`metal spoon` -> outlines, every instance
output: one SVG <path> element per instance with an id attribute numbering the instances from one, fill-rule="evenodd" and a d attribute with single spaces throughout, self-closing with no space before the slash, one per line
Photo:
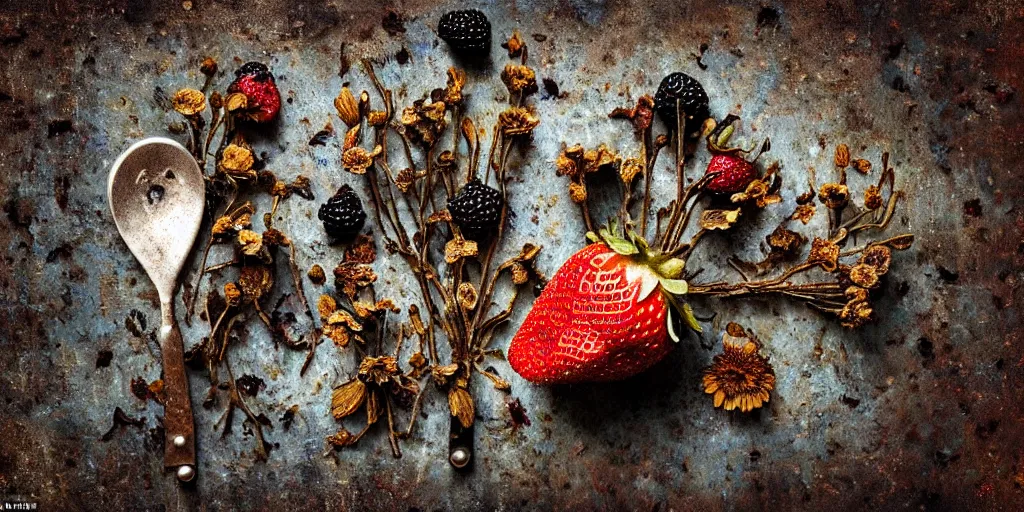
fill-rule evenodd
<path id="1" fill-rule="evenodd" d="M 178 479 L 186 483 L 195 477 L 195 449 L 193 416 L 184 364 L 182 337 L 174 315 L 174 300 L 178 275 L 197 236 L 204 210 L 205 190 L 203 176 L 195 160 L 187 150 L 175 141 L 164 138 L 148 138 L 134 144 L 118 157 L 111 170 L 108 183 L 108 195 L 114 219 L 121 236 L 147 273 L 157 289 L 161 304 L 162 320 L 159 335 L 163 360 L 163 378 L 166 395 L 164 425 L 166 433 L 165 452 L 165 467 L 176 468 Z"/>

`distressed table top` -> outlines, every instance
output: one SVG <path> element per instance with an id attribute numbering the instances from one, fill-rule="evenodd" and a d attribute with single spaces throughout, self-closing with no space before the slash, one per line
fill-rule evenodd
<path id="1" fill-rule="evenodd" d="M 374 429 L 358 446 L 329 455 L 323 439 L 338 427 L 329 414 L 330 389 L 353 374 L 356 358 L 322 344 L 306 376 L 298 375 L 305 353 L 275 348 L 264 327 L 251 321 L 230 356 L 235 373 L 260 376 L 266 385 L 250 403 L 271 421 L 269 461 L 256 461 L 240 415 L 227 437 L 215 429 L 224 407 L 195 408 L 201 475 L 195 488 L 183 490 L 164 468 L 155 429 L 163 408 L 132 395 L 131 380 L 160 378 L 159 348 L 151 336 L 160 323 L 155 291 L 117 234 L 105 197 L 107 171 L 118 154 L 142 136 L 170 136 L 168 125 L 180 119 L 159 98 L 184 86 L 201 87 L 200 61 L 213 56 L 228 73 L 241 62 L 258 59 L 272 66 L 285 99 L 281 123 L 252 143 L 280 177 L 310 176 L 318 202 L 289 198 L 277 221 L 298 243 L 300 265 L 336 265 L 342 249 L 324 244 L 314 208 L 341 183 L 358 183 L 337 167 L 338 145 L 310 146 L 307 141 L 333 117 L 332 101 L 343 83 L 371 90 L 358 59 L 372 58 L 402 107 L 443 82 L 451 57 L 433 31 L 440 14 L 462 3 L 419 0 L 360 4 L 319 0 L 25 2 L 0 3 L 0 249 L 0 499 L 39 502 L 48 509 L 513 509 L 670 509 L 831 508 L 1020 509 L 1024 504 L 1023 348 L 1019 302 L 1024 268 L 1022 185 L 1024 12 L 1016 1 L 869 3 L 839 0 L 763 4 L 750 1 L 708 3 L 580 0 L 470 3 L 486 12 L 494 25 L 493 68 L 470 72 L 470 114 L 493 121 L 505 93 L 496 71 L 506 58 L 498 43 L 519 29 L 539 77 L 556 83 L 559 94 L 543 91 L 530 101 L 541 120 L 529 149 L 512 167 L 511 206 L 517 214 L 506 246 L 511 252 L 528 240 L 544 246 L 537 267 L 548 274 L 583 244 L 579 216 L 552 164 L 563 143 L 635 148 L 631 133 L 606 113 L 654 90 L 665 73 L 684 70 L 705 84 L 714 114 L 738 113 L 747 138 L 770 136 L 784 176 L 783 201 L 731 236 L 712 239 L 695 257 L 707 278 L 734 277 L 725 257 L 759 258 L 759 242 L 792 208 L 810 167 L 829 171 L 833 147 L 842 142 L 873 161 L 888 150 L 907 200 L 894 221 L 894 230 L 916 234 L 914 249 L 898 254 L 877 322 L 855 332 L 802 306 L 774 300 L 695 302 L 699 316 L 717 312 L 707 339 L 718 340 L 727 321 L 739 321 L 765 341 L 779 380 L 767 408 L 747 416 L 715 410 L 696 383 L 714 353 L 691 337 L 654 369 L 622 384 L 548 388 L 529 385 L 500 361 L 490 363 L 521 401 L 532 424 L 513 430 L 504 397 L 477 380 L 476 465 L 470 473 L 456 473 L 447 465 L 448 404 L 435 392 L 401 459 L 392 459 L 384 429 Z M 378 261 L 384 293 L 405 304 L 415 299 L 415 290 L 397 257 Z M 496 345 L 504 348 L 533 298 L 525 297 Z M 115 406 L 143 424 L 113 430 L 105 441 Z M 655 182 L 661 198 L 674 188 L 666 159 Z M 203 373 L 192 372 L 194 403 L 204 398 Z M 201 321 L 186 331 L 186 346 L 204 333 Z M 300 411 L 288 429 L 281 418 L 292 404 Z M 870 179 L 851 175 L 861 191 Z M 821 215 L 806 230 L 825 228 Z"/>

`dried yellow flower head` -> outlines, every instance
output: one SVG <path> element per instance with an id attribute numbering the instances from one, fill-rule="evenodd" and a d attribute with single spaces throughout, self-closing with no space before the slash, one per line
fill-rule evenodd
<path id="1" fill-rule="evenodd" d="M 888 272 L 891 261 L 891 250 L 887 247 L 883 245 L 872 245 L 866 248 L 859 259 L 858 263 L 868 265 L 874 268 L 879 275 L 883 275 Z"/>
<path id="2" fill-rule="evenodd" d="M 416 176 L 416 172 L 410 168 L 405 168 L 398 173 L 395 177 L 395 183 L 397 188 L 403 193 L 407 193 L 415 182 Z"/>
<path id="3" fill-rule="evenodd" d="M 766 237 L 766 241 L 771 249 L 781 254 L 791 257 L 795 256 L 806 241 L 804 236 L 791 230 L 787 229 L 780 225 L 770 234 Z"/>
<path id="4" fill-rule="evenodd" d="M 517 285 L 525 284 L 529 278 L 529 274 L 526 266 L 519 262 L 514 262 L 510 269 L 513 283 Z"/>
<path id="5" fill-rule="evenodd" d="M 870 265 L 860 263 L 853 266 L 849 272 L 849 277 L 852 282 L 857 285 L 864 288 L 875 288 L 879 283 L 879 275 L 876 268 Z"/>
<path id="6" fill-rule="evenodd" d="M 501 44 L 501 46 L 507 50 L 509 58 L 519 58 L 526 46 L 518 30 L 514 30 L 512 35 L 507 42 Z"/>
<path id="7" fill-rule="evenodd" d="M 464 71 L 458 68 L 450 67 L 447 72 L 447 85 L 444 96 L 444 102 L 450 104 L 455 105 L 461 103 L 463 99 L 462 90 L 466 82 L 466 75 Z"/>
<path id="8" fill-rule="evenodd" d="M 263 238 L 260 234 L 250 230 L 243 230 L 239 232 L 237 240 L 244 255 L 254 256 L 258 255 L 263 248 Z"/>
<path id="9" fill-rule="evenodd" d="M 331 296 L 327 294 L 322 294 L 319 298 L 317 304 L 317 309 L 321 319 L 328 319 L 337 309 L 337 304 L 335 299 Z"/>
<path id="10" fill-rule="evenodd" d="M 848 204 L 849 196 L 849 190 L 846 184 L 834 183 L 825 183 L 820 188 L 818 194 L 819 199 L 824 205 L 830 209 L 842 209 Z"/>
<path id="11" fill-rule="evenodd" d="M 873 311 L 868 302 L 860 300 L 852 300 L 844 306 L 839 315 L 841 321 L 841 325 L 848 328 L 856 328 L 862 326 L 871 320 Z"/>
<path id="12" fill-rule="evenodd" d="M 338 432 L 325 438 L 326 442 L 335 448 L 340 448 L 354 445 L 360 438 L 360 436 L 354 435 L 343 427 L 340 427 Z"/>
<path id="13" fill-rule="evenodd" d="M 464 310 L 469 311 L 473 310 L 477 304 L 478 294 L 472 283 L 464 282 L 459 285 L 457 292 L 457 298 L 460 305 Z"/>
<path id="14" fill-rule="evenodd" d="M 821 268 L 827 272 L 831 272 L 835 271 L 838 265 L 838 258 L 840 253 L 840 249 L 836 243 L 831 241 L 815 237 L 813 241 L 810 253 L 807 262 L 820 264 Z"/>
<path id="15" fill-rule="evenodd" d="M 619 171 L 619 175 L 622 182 L 626 185 L 630 185 L 635 178 L 643 172 L 644 168 L 643 162 L 638 158 L 628 158 L 621 164 Z"/>
<path id="16" fill-rule="evenodd" d="M 248 99 L 246 95 L 242 93 L 230 93 L 224 100 L 224 107 L 229 112 L 233 112 L 246 109 L 248 106 Z"/>
<path id="17" fill-rule="evenodd" d="M 581 204 L 586 201 L 587 197 L 587 190 L 585 184 L 574 182 L 569 183 L 569 192 L 570 198 L 573 202 L 577 204 Z"/>
<path id="18" fill-rule="evenodd" d="M 367 120 L 370 125 L 376 127 L 383 126 L 387 121 L 387 113 L 383 111 L 375 111 L 370 111 L 367 115 Z"/>
<path id="19" fill-rule="evenodd" d="M 317 285 L 321 285 L 325 283 L 326 277 L 324 270 L 319 264 L 314 264 L 307 273 L 307 277 L 309 278 L 311 282 Z"/>
<path id="20" fill-rule="evenodd" d="M 857 159 L 852 162 L 853 168 L 859 172 L 863 174 L 868 174 L 872 168 L 872 164 L 868 160 L 864 159 Z"/>
<path id="21" fill-rule="evenodd" d="M 240 304 L 242 296 L 242 292 L 235 283 L 229 282 L 224 285 L 224 298 L 228 305 L 234 307 Z"/>
<path id="22" fill-rule="evenodd" d="M 171 100 L 172 105 L 175 111 L 185 116 L 194 116 L 204 111 L 206 107 L 206 97 L 201 91 L 187 88 L 178 90 L 173 96 Z"/>
<path id="23" fill-rule="evenodd" d="M 705 393 L 712 395 L 715 407 L 746 412 L 759 408 L 770 399 L 770 392 L 774 389 L 775 379 L 774 370 L 766 357 L 759 353 L 760 345 L 756 339 L 752 339 L 737 324 L 730 324 L 730 328 L 723 338 L 723 353 L 715 356 L 711 365 L 704 371 L 702 382 Z"/>
<path id="24" fill-rule="evenodd" d="M 273 274 L 266 265 L 244 265 L 240 272 L 237 284 L 241 290 L 246 301 L 251 302 L 258 300 L 269 292 L 273 286 Z"/>
<path id="25" fill-rule="evenodd" d="M 371 152 L 367 152 L 364 148 L 358 146 L 347 149 L 342 156 L 342 163 L 345 170 L 351 173 L 359 175 L 365 174 L 368 168 L 373 165 L 374 160 L 382 151 L 382 147 L 378 144 Z"/>
<path id="26" fill-rule="evenodd" d="M 525 97 L 538 91 L 535 72 L 528 66 L 512 64 L 506 65 L 501 74 L 501 78 L 511 94 L 515 96 L 521 95 Z"/>
<path id="27" fill-rule="evenodd" d="M 813 217 L 816 211 L 816 206 L 812 203 L 808 203 L 806 204 L 801 204 L 796 207 L 791 217 L 792 220 L 797 220 L 806 225 Z"/>
<path id="28" fill-rule="evenodd" d="M 452 264 L 463 258 L 475 257 L 478 253 L 478 246 L 475 241 L 457 238 L 449 241 L 445 247 L 445 259 L 447 263 Z"/>
<path id="29" fill-rule="evenodd" d="M 334 269 L 334 273 L 337 284 L 345 295 L 353 299 L 358 291 L 372 284 L 377 280 L 377 276 L 370 266 L 347 261 L 341 263 Z"/>
<path id="30" fill-rule="evenodd" d="M 882 207 L 883 203 L 881 192 L 878 186 L 874 185 L 870 185 L 865 191 L 864 202 L 865 208 L 871 210 L 875 210 Z"/>
<path id="31" fill-rule="evenodd" d="M 360 364 L 358 374 L 364 380 L 369 383 L 383 384 L 389 382 L 400 374 L 400 371 L 396 359 L 391 356 L 382 356 L 378 357 L 366 356 Z"/>
<path id="32" fill-rule="evenodd" d="M 700 228 L 707 230 L 727 230 L 736 223 L 741 212 L 740 208 L 733 210 L 703 210 L 700 221 Z"/>
<path id="33" fill-rule="evenodd" d="M 568 176 L 572 178 L 577 178 L 579 168 L 576 163 L 576 161 L 568 157 L 564 151 L 556 158 L 556 174 L 559 176 Z"/>
<path id="34" fill-rule="evenodd" d="M 242 176 L 255 177 L 255 173 L 252 168 L 254 164 L 254 158 L 251 150 L 243 146 L 232 143 L 223 150 L 221 159 L 219 163 L 221 168 L 230 175 L 235 176 Z"/>

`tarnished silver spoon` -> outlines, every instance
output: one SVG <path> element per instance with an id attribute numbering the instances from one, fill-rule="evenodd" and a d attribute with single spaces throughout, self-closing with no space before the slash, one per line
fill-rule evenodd
<path id="1" fill-rule="evenodd" d="M 165 467 L 176 468 L 177 479 L 187 482 L 195 477 L 195 453 L 194 424 L 187 377 L 184 365 L 182 337 L 174 313 L 174 297 L 177 287 L 177 278 L 197 236 L 204 210 L 205 190 L 203 176 L 195 160 L 187 150 L 175 141 L 164 138 L 148 138 L 134 144 L 118 157 L 111 170 L 108 183 L 108 197 L 115 222 L 123 239 L 146 271 L 157 290 L 161 304 L 162 320 L 159 333 L 163 362 L 163 378 L 166 395 L 164 425 L 166 433 L 165 454 Z"/>

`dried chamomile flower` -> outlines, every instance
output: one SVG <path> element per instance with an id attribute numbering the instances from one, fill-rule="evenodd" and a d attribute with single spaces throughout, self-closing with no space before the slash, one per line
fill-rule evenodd
<path id="1" fill-rule="evenodd" d="M 871 185 L 865 190 L 864 201 L 864 206 L 869 210 L 875 210 L 881 208 L 883 205 L 883 201 L 880 189 L 877 185 Z"/>
<path id="2" fill-rule="evenodd" d="M 376 258 L 376 251 L 373 238 L 367 235 L 360 234 L 353 241 L 345 251 L 343 261 L 348 263 L 369 264 L 373 263 Z"/>
<path id="3" fill-rule="evenodd" d="M 519 262 L 515 262 L 510 268 L 513 283 L 517 285 L 525 284 L 529 278 L 529 273 L 526 266 Z"/>
<path id="4" fill-rule="evenodd" d="M 806 243 L 806 238 L 800 234 L 785 228 L 780 225 L 770 234 L 766 238 L 766 242 L 773 252 L 791 258 L 796 256 L 799 252 L 804 243 Z"/>
<path id="5" fill-rule="evenodd" d="M 506 65 L 501 74 L 501 78 L 512 96 L 527 96 L 538 91 L 535 72 L 528 66 L 512 64 Z"/>
<path id="6" fill-rule="evenodd" d="M 510 136 L 521 135 L 529 135 L 539 124 L 539 119 L 530 113 L 527 109 L 519 107 L 510 107 L 499 115 L 499 125 L 505 134 Z"/>
<path id="7" fill-rule="evenodd" d="M 361 301 L 356 301 L 352 303 L 353 310 L 359 318 L 367 318 L 379 312 L 386 311 L 396 313 L 400 310 L 391 299 L 384 298 L 373 304 Z"/>
<path id="8" fill-rule="evenodd" d="M 812 243 L 811 250 L 807 262 L 820 264 L 821 268 L 828 272 L 834 272 L 837 268 L 840 249 L 836 242 L 815 237 Z"/>
<path id="9" fill-rule="evenodd" d="M 568 176 L 575 179 L 579 174 L 580 169 L 574 159 L 568 157 L 564 151 L 557 157 L 555 164 L 556 164 L 556 174 L 559 176 Z"/>
<path id="10" fill-rule="evenodd" d="M 241 291 L 246 302 L 253 302 L 258 300 L 268 293 L 273 286 L 273 275 L 270 269 L 266 265 L 258 264 L 250 264 L 242 267 L 237 284 Z"/>
<path id="11" fill-rule="evenodd" d="M 807 204 L 800 204 L 795 208 L 794 212 L 790 218 L 793 220 L 797 220 L 806 225 L 813 217 L 816 211 L 816 207 L 812 202 Z"/>
<path id="12" fill-rule="evenodd" d="M 202 112 L 206 109 L 206 97 L 200 90 L 185 88 L 177 91 L 171 99 L 171 104 L 175 111 L 182 115 L 187 117 L 194 116 Z"/>
<path id="13" fill-rule="evenodd" d="M 260 254 L 263 248 L 263 238 L 260 234 L 250 230 L 243 230 L 238 233 L 237 239 L 243 254 L 250 256 L 255 256 Z"/>
<path id="14" fill-rule="evenodd" d="M 224 285 L 224 297 L 227 304 L 232 307 L 236 307 L 241 304 L 242 292 L 235 283 L 229 282 Z"/>
<path id="15" fill-rule="evenodd" d="M 307 273 L 307 277 L 309 278 L 311 282 L 317 285 L 323 285 L 326 281 L 326 276 L 323 268 L 318 264 L 314 264 Z"/>
<path id="16" fill-rule="evenodd" d="M 368 383 L 374 383 L 378 385 L 384 384 L 393 381 L 400 373 L 397 361 L 394 357 L 388 356 L 382 356 L 378 357 L 366 356 L 360 364 L 358 374 L 361 380 Z"/>
<path id="17" fill-rule="evenodd" d="M 839 210 L 845 208 L 848 203 L 849 197 L 849 190 L 847 185 L 838 183 L 825 183 L 820 188 L 818 194 L 818 198 L 828 209 Z"/>
<path id="18" fill-rule="evenodd" d="M 317 304 L 317 309 L 319 314 L 322 319 L 326 319 L 337 310 L 337 302 L 333 297 L 327 294 L 322 294 L 319 298 Z"/>
<path id="19" fill-rule="evenodd" d="M 888 272 L 892 257 L 890 249 L 884 245 L 871 245 L 863 251 L 857 263 L 873 267 L 879 275 L 883 275 Z"/>
<path id="20" fill-rule="evenodd" d="M 622 164 L 619 169 L 619 175 L 622 183 L 628 186 L 639 175 L 643 173 L 644 165 L 642 161 L 638 158 L 627 158 Z"/>
<path id="21" fill-rule="evenodd" d="M 873 311 L 869 303 L 865 300 L 857 300 L 855 299 L 848 302 L 840 312 L 839 317 L 841 321 L 841 325 L 848 328 L 856 328 L 862 326 L 871 320 Z"/>
<path id="22" fill-rule="evenodd" d="M 706 394 L 713 395 L 714 407 L 722 407 L 726 410 L 738 409 L 744 413 L 759 408 L 768 401 L 775 384 L 775 372 L 767 357 L 759 353 L 760 343 L 746 333 L 738 325 L 723 336 L 723 353 L 715 356 L 712 365 L 705 369 L 702 380 L 702 386 Z"/>
<path id="23" fill-rule="evenodd" d="M 415 182 L 417 174 L 412 168 L 405 168 L 396 175 L 394 180 L 397 188 L 403 193 L 407 193 Z"/>
<path id="24" fill-rule="evenodd" d="M 382 151 L 382 146 L 376 145 L 373 150 L 368 152 L 364 148 L 357 146 L 345 150 L 342 156 L 342 164 L 346 171 L 358 175 L 365 174 L 368 168 L 373 165 L 374 160 Z"/>
<path id="25" fill-rule="evenodd" d="M 879 274 L 877 268 L 866 264 L 857 264 L 849 269 L 849 277 L 850 281 L 859 286 L 865 288 L 874 288 L 878 286 L 879 282 Z"/>
<path id="26" fill-rule="evenodd" d="M 457 298 L 460 305 L 465 311 L 472 311 L 476 306 L 478 298 L 478 294 L 474 285 L 468 282 L 462 282 L 457 290 Z"/>

